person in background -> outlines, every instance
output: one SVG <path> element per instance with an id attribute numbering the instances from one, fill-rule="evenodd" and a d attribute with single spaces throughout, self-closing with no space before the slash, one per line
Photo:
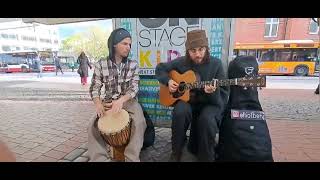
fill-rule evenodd
<path id="1" fill-rule="evenodd" d="M 91 70 L 92 68 L 92 66 L 91 66 L 87 56 L 86 56 L 84 52 L 81 52 L 80 56 L 78 57 L 77 62 L 79 65 L 78 74 L 80 75 L 81 79 L 81 83 L 82 85 L 86 85 L 87 83 L 88 72 L 88 68 L 89 66 Z"/>
<path id="2" fill-rule="evenodd" d="M 60 59 L 57 55 L 56 53 L 54 56 L 54 61 L 56 68 L 56 77 L 57 75 L 58 70 L 60 70 L 62 74 L 64 74 L 62 70 L 61 64 L 60 63 Z"/>

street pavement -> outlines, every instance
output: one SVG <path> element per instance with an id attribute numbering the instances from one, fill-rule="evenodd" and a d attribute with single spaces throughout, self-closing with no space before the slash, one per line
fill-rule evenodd
<path id="1" fill-rule="evenodd" d="M 16 155 L 17 161 L 22 162 L 28 161 L 37 162 L 47 161 L 52 162 L 87 162 L 89 159 L 87 153 L 87 127 L 90 119 L 94 114 L 94 108 L 88 94 L 88 86 L 82 86 L 75 79 L 81 81 L 73 75 L 65 77 L 61 75 L 44 77 L 41 81 L 36 78 L 31 79 L 24 76 L 18 77 L 4 77 L 0 75 L 0 138 L 7 143 L 10 148 Z M 300 86 L 300 89 L 266 88 L 259 90 L 259 98 L 264 111 L 265 111 L 273 145 L 273 154 L 275 161 L 280 162 L 304 161 L 308 162 L 313 161 L 320 161 L 320 100 L 319 95 L 313 94 L 314 90 L 307 86 Z M 147 162 L 164 162 L 168 160 L 171 150 L 171 132 L 170 128 L 164 127 L 156 127 L 156 141 L 154 145 L 141 152 L 141 160 Z M 194 157 L 186 155 L 183 161 L 196 161 Z"/>

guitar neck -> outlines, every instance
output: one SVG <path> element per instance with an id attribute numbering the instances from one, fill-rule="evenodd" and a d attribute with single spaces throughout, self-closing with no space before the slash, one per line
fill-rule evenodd
<path id="1" fill-rule="evenodd" d="M 187 83 L 187 84 L 186 88 L 189 89 L 200 88 L 204 88 L 205 85 L 209 84 L 214 85 L 214 81 L 200 81 L 192 83 Z M 218 86 L 226 86 L 237 85 L 237 78 L 233 79 L 229 79 L 219 80 L 215 80 L 217 81 L 216 84 Z"/>

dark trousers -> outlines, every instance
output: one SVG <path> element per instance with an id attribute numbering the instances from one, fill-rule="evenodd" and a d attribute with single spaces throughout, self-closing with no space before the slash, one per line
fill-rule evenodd
<path id="1" fill-rule="evenodd" d="M 191 128 L 189 142 L 188 147 L 189 151 L 196 155 L 200 161 L 215 161 L 215 137 L 218 132 L 218 123 L 215 117 L 216 115 L 215 107 L 210 105 L 191 105 L 188 103 L 182 101 L 178 101 L 174 107 L 172 114 L 173 115 L 172 120 L 172 153 L 176 156 L 178 160 L 181 156 L 181 153 L 187 138 L 186 137 L 186 132 L 191 122 Z"/>
<path id="2" fill-rule="evenodd" d="M 319 94 L 319 84 L 315 91 L 315 94 Z"/>
<path id="3" fill-rule="evenodd" d="M 63 75 L 63 72 L 61 66 L 57 66 L 56 69 L 56 76 L 58 72 L 58 70 L 60 70 Z"/>

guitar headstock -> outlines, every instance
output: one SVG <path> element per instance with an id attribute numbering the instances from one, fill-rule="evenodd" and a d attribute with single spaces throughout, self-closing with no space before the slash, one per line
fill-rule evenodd
<path id="1" fill-rule="evenodd" d="M 266 76 L 245 76 L 247 77 L 237 78 L 237 85 L 247 87 L 266 87 Z"/>

